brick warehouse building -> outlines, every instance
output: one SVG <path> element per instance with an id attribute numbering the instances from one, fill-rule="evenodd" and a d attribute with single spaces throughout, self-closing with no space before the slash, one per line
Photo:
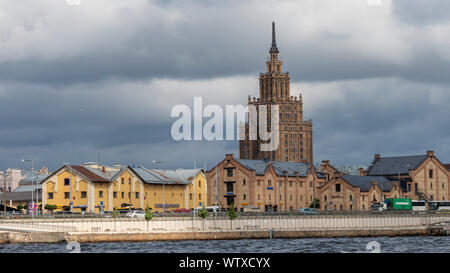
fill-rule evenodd
<path id="1" fill-rule="evenodd" d="M 371 205 L 376 202 L 382 202 L 388 198 L 411 198 L 412 200 L 439 201 L 450 200 L 450 172 L 448 164 L 442 164 L 435 155 L 433 151 L 429 151 L 425 154 L 421 155 L 386 157 L 382 157 L 377 153 L 367 169 L 367 170 L 360 169 L 360 175 L 343 175 L 328 163 L 330 161 L 322 161 L 321 171 L 327 179 L 327 182 L 318 188 L 318 196 L 323 209 L 330 210 L 370 210 Z"/>
<path id="2" fill-rule="evenodd" d="M 303 121 L 303 105 L 302 96 L 296 97 L 290 96 L 290 77 L 289 72 L 282 72 L 282 61 L 278 59 L 279 51 L 277 47 L 275 35 L 275 25 L 273 22 L 272 27 L 272 44 L 270 50 L 270 60 L 266 62 L 267 68 L 267 73 L 260 73 L 259 79 L 260 93 L 260 98 L 248 98 L 248 104 L 256 106 L 257 111 L 260 105 L 267 105 L 268 125 L 270 128 L 271 106 L 275 105 L 279 105 L 280 114 L 279 119 L 280 124 L 279 131 L 279 147 L 274 151 L 260 151 L 260 146 L 263 141 L 258 138 L 258 140 L 249 140 L 249 126 L 247 122 L 245 129 L 245 139 L 240 141 L 240 159 L 249 159 L 260 160 L 266 158 L 271 161 L 284 161 L 313 163 L 313 142 L 312 121 Z"/>
<path id="3" fill-rule="evenodd" d="M 326 182 L 326 178 L 323 174 L 316 172 L 313 166 L 307 163 L 295 162 L 270 162 L 266 160 L 253 160 L 237 159 L 231 154 L 227 154 L 225 158 L 213 168 L 206 173 L 208 202 L 208 205 L 217 205 L 224 209 L 229 208 L 232 202 L 238 210 L 242 210 L 246 207 L 257 207 L 259 211 L 292 211 L 304 207 L 309 207 L 317 193 L 317 189 Z"/>

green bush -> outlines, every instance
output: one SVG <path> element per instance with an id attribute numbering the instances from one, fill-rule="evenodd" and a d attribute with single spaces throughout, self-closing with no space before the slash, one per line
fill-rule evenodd
<path id="1" fill-rule="evenodd" d="M 227 210 L 226 214 L 227 214 L 229 219 L 232 220 L 236 219 L 237 217 L 234 207 L 234 203 L 233 202 L 228 210 Z"/>
<path id="2" fill-rule="evenodd" d="M 58 207 L 56 205 L 46 204 L 44 208 L 47 210 L 48 210 L 52 211 L 56 209 Z"/>
<path id="3" fill-rule="evenodd" d="M 145 220 L 146 220 L 148 221 L 153 219 L 153 213 L 151 211 L 149 207 L 147 207 L 145 211 Z"/>
<path id="4" fill-rule="evenodd" d="M 197 215 L 201 218 L 205 219 L 206 218 L 208 217 L 208 212 L 205 207 L 201 207 L 203 208 L 199 211 Z"/>
<path id="5" fill-rule="evenodd" d="M 315 198 L 313 202 L 310 204 L 310 208 L 313 208 L 320 209 L 320 200 L 316 198 Z"/>

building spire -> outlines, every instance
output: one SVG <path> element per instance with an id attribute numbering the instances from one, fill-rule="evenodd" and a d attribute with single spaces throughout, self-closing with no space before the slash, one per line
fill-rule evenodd
<path id="1" fill-rule="evenodd" d="M 275 22 L 272 22 L 272 43 L 270 51 L 270 53 L 277 53 L 279 52 L 277 47 L 276 44 L 275 26 Z"/>

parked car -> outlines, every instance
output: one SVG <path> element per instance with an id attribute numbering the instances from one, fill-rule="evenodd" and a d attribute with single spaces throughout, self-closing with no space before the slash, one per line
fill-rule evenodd
<path id="1" fill-rule="evenodd" d="M 307 215 L 316 215 L 319 213 L 313 208 L 301 208 L 296 211 L 300 214 Z"/>
<path id="2" fill-rule="evenodd" d="M 373 203 L 371 207 L 371 210 L 374 211 L 383 211 L 383 204 L 381 203 L 375 202 L 377 203 Z"/>
<path id="3" fill-rule="evenodd" d="M 141 219 L 145 218 L 145 212 L 138 210 L 133 210 L 135 211 L 128 212 L 125 216 L 125 217 L 134 218 L 143 218 Z"/>

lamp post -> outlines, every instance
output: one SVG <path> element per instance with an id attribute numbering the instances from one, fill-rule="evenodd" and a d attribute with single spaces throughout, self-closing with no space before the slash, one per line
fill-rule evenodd
<path id="1" fill-rule="evenodd" d="M 6 174 L 6 170 L 4 173 L 3 179 L 4 179 L 3 196 L 3 204 L 4 212 L 3 217 L 6 218 L 6 190 L 7 186 L 6 183 L 6 179 L 8 175 Z"/>
<path id="2" fill-rule="evenodd" d="M 31 159 L 22 159 L 22 162 L 27 163 L 31 163 L 31 175 L 35 174 L 34 173 L 34 161 Z M 32 190 L 31 193 L 31 201 L 32 207 L 31 214 L 33 218 L 34 215 L 34 200 L 33 196 L 34 194 L 34 190 Z M 32 181 L 32 188 L 33 186 L 33 179 Z"/>
<path id="3" fill-rule="evenodd" d="M 165 217 L 165 206 L 166 208 L 165 203 L 165 182 L 164 177 L 162 181 L 163 183 L 163 217 Z M 157 164 L 161 164 L 164 162 L 157 160 L 153 160 L 152 163 Z"/>

